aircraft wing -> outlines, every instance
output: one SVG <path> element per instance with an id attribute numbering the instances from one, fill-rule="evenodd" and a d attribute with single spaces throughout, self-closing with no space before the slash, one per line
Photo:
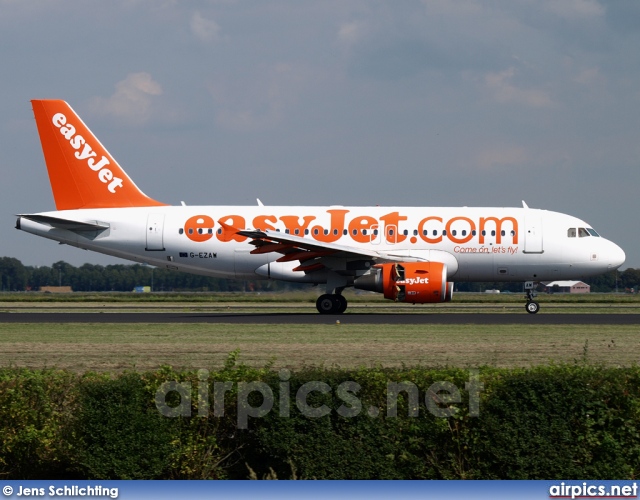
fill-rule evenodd
<path id="1" fill-rule="evenodd" d="M 274 252 L 282 254 L 275 262 L 288 262 L 299 261 L 300 265 L 291 270 L 296 271 L 302 271 L 308 274 L 323 270 L 330 270 L 344 276 L 358 276 L 370 269 L 373 265 L 394 262 L 440 262 L 447 265 L 449 276 L 454 276 L 458 269 L 458 263 L 454 256 L 447 252 L 438 250 L 430 250 L 414 252 L 403 250 L 390 249 L 381 251 L 331 243 L 323 242 L 286 233 L 270 230 L 240 230 L 222 222 L 218 221 L 226 230 L 246 237 L 250 239 L 249 243 L 255 247 L 251 254 L 265 254 Z"/>
<path id="2" fill-rule="evenodd" d="M 322 242 L 289 234 L 269 230 L 263 231 L 253 231 L 249 230 L 245 231 L 240 230 L 238 234 L 251 238 L 254 245 L 258 242 L 276 242 L 282 245 L 291 245 L 310 251 L 318 251 L 335 253 L 340 252 L 361 258 L 363 257 L 378 258 L 382 255 L 377 252 L 348 246 Z"/>
<path id="3" fill-rule="evenodd" d="M 292 270 L 309 273 L 326 268 L 342 274 L 349 274 L 358 269 L 368 269 L 372 264 L 396 259 L 389 259 L 379 252 L 331 243 L 327 243 L 280 232 L 268 230 L 236 230 L 237 234 L 250 238 L 250 243 L 256 247 L 251 254 L 262 254 L 274 252 L 282 254 L 275 262 L 286 262 L 299 261 L 300 265 Z"/>

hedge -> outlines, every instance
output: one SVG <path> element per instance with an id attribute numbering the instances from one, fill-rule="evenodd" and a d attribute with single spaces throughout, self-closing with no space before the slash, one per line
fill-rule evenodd
<path id="1" fill-rule="evenodd" d="M 266 368 L 258 369 L 236 364 L 237 353 L 233 352 L 224 368 L 216 371 L 177 371 L 168 366 L 153 372 L 108 374 L 10 368 L 0 369 L 0 475 L 7 479 L 182 479 L 194 478 L 399 479 L 636 479 L 640 474 L 640 367 L 612 368 L 581 363 L 521 369 L 480 368 L 476 371 L 452 368 L 430 369 L 415 368 L 342 370 L 309 367 L 292 373 Z M 296 396 L 300 388 L 307 396 L 298 406 Z M 474 394 L 480 399 L 473 407 Z"/>

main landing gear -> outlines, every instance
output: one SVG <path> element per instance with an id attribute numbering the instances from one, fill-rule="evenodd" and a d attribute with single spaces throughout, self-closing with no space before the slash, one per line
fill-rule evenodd
<path id="1" fill-rule="evenodd" d="M 348 283 L 347 278 L 334 272 L 330 271 L 327 273 L 326 292 L 328 292 L 319 297 L 316 302 L 316 308 L 320 314 L 331 315 L 341 314 L 345 312 L 348 304 L 346 299 L 342 296 L 342 292 Z"/>
<path id="2" fill-rule="evenodd" d="M 535 314 L 539 311 L 540 307 L 539 303 L 534 300 L 537 295 L 534 290 L 534 283 L 530 281 L 525 283 L 525 289 L 527 302 L 525 306 L 527 312 L 531 314 Z"/>
<path id="3" fill-rule="evenodd" d="M 334 293 L 336 294 L 323 294 L 317 299 L 316 306 L 317 309 L 320 314 L 342 314 L 347 308 L 348 303 L 346 299 L 340 294 Z"/>

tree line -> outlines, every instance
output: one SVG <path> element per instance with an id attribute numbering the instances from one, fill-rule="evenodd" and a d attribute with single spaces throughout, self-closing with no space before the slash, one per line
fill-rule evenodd
<path id="1" fill-rule="evenodd" d="M 637 293 L 640 286 L 640 269 L 629 268 L 622 271 L 613 271 L 597 276 L 581 279 L 578 280 L 591 286 L 591 292 L 598 293 L 609 293 L 616 292 Z M 517 293 L 523 292 L 523 282 L 472 282 L 470 283 L 455 283 L 455 290 L 462 292 L 483 292 L 488 289 L 495 289 Z M 540 284 L 537 291 L 543 291 L 544 287 Z"/>
<path id="2" fill-rule="evenodd" d="M 125 265 L 121 264 L 107 265 L 84 264 L 78 268 L 64 261 L 56 262 L 50 266 L 25 266 L 18 259 L 9 257 L 0 257 L 0 291 L 36 291 L 45 286 L 70 286 L 74 291 L 89 292 L 130 291 L 139 286 L 149 286 L 154 291 L 209 291 L 230 292 L 275 291 L 300 288 L 298 284 L 289 284 L 267 280 L 245 281 L 210 277 L 168 270 L 140 264 Z"/>
<path id="3" fill-rule="evenodd" d="M 69 286 L 75 291 L 94 292 L 117 291 L 131 291 L 138 286 L 151 286 L 153 291 L 216 291 L 225 292 L 276 291 L 305 288 L 309 286 L 268 280 L 243 281 L 209 277 L 168 270 L 139 264 L 125 265 L 121 264 L 107 265 L 83 264 L 79 268 L 60 260 L 50 266 L 24 266 L 19 259 L 9 257 L 0 257 L 0 291 L 36 291 L 45 286 Z M 623 271 L 615 271 L 582 280 L 590 285 L 592 292 L 637 292 L 640 285 L 640 269 L 629 268 Z M 484 282 L 480 283 L 455 283 L 456 291 L 482 292 L 487 289 L 499 289 L 503 291 L 522 292 L 522 283 Z"/>

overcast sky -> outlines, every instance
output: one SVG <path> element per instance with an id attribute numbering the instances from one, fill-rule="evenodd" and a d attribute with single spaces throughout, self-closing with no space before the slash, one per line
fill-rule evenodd
<path id="1" fill-rule="evenodd" d="M 546 0 L 303 1 L 299 0 L 240 1 L 84 0 L 0 0 L 0 174 L 0 256 L 16 257 L 28 265 L 48 265 L 60 259 L 74 264 L 123 262 L 16 231 L 14 214 L 55 210 L 29 99 L 58 98 L 67 100 L 146 194 L 166 203 L 254 205 L 257 196 L 268 205 L 522 206 L 558 211 L 580 217 L 627 252 L 625 267 L 640 267 L 640 1 Z"/>

